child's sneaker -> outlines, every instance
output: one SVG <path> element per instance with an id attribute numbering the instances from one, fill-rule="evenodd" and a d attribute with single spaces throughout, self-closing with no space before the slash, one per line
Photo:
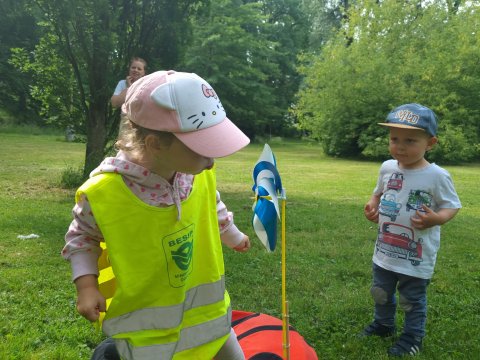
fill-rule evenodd
<path id="1" fill-rule="evenodd" d="M 407 355 L 411 355 L 413 356 L 419 354 L 422 347 L 422 338 L 403 333 L 400 337 L 398 341 L 388 350 L 388 355 L 392 356 L 401 357 Z"/>
<path id="2" fill-rule="evenodd" d="M 362 333 L 359 335 L 363 337 L 370 336 L 389 337 L 395 335 L 395 331 L 396 331 L 394 326 L 386 326 L 381 324 L 376 321 L 374 321 L 366 327 L 362 332 Z"/>

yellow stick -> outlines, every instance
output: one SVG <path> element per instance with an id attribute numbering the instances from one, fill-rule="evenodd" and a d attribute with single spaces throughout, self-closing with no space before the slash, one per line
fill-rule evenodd
<path id="1" fill-rule="evenodd" d="M 282 210 L 281 215 L 282 229 L 282 324 L 283 346 L 283 356 L 285 360 L 290 360 L 289 326 L 288 303 L 286 297 L 286 198 L 284 190 L 281 197 L 282 199 Z"/>

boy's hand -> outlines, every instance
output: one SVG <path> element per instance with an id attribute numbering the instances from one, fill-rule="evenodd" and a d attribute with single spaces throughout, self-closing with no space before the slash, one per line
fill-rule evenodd
<path id="1" fill-rule="evenodd" d="M 372 206 L 370 202 L 369 202 L 365 205 L 364 210 L 364 214 L 366 218 L 370 221 L 377 223 L 378 223 L 379 219 L 378 206 Z"/>
<path id="2" fill-rule="evenodd" d="M 106 312 L 106 303 L 105 299 L 98 289 L 98 286 L 96 276 L 92 275 L 86 275 L 74 280 L 77 288 L 77 311 L 88 320 L 93 322 L 99 319 L 100 312 Z"/>
<path id="3" fill-rule="evenodd" d="M 247 235 L 244 235 L 244 236 L 240 244 L 233 248 L 235 251 L 240 252 L 247 252 L 250 248 L 251 246 L 249 238 Z"/>
<path id="4" fill-rule="evenodd" d="M 417 210 L 414 217 L 411 217 L 411 223 L 414 228 L 419 229 L 426 229 L 432 227 L 436 225 L 442 225 L 454 217 L 457 213 L 459 209 L 442 208 L 437 213 L 425 205 L 423 203 L 422 208 L 424 212 L 421 212 Z"/>

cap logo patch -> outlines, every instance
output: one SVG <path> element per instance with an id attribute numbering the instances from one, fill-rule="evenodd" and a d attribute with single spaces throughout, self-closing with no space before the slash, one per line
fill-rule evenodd
<path id="1" fill-rule="evenodd" d="M 400 110 L 395 113 L 394 117 L 400 121 L 401 122 L 406 122 L 410 124 L 417 124 L 419 120 L 420 116 L 416 114 L 411 111 L 407 110 Z"/>
<path id="2" fill-rule="evenodd" d="M 170 75 L 172 81 L 160 85 L 153 90 L 150 96 L 154 103 L 164 108 L 177 112 L 180 127 L 178 132 L 189 132 L 207 128 L 220 123 L 225 119 L 226 115 L 225 111 L 214 89 L 206 82 L 195 74 L 191 74 L 187 76 L 182 76 L 178 73 Z"/>
<path id="3" fill-rule="evenodd" d="M 217 96 L 213 88 L 209 88 L 204 84 L 202 84 L 202 89 L 203 93 L 207 98 L 212 97 L 216 99 L 217 99 Z"/>

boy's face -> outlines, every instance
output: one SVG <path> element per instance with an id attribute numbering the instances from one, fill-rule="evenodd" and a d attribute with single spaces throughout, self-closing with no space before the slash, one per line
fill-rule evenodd
<path id="1" fill-rule="evenodd" d="M 424 131 L 419 129 L 410 129 L 390 127 L 389 150 L 393 158 L 397 160 L 400 166 L 405 169 L 414 169 L 422 167 L 429 163 L 424 158 L 426 151 L 430 150 L 437 141 L 437 137 L 432 137 Z"/>

